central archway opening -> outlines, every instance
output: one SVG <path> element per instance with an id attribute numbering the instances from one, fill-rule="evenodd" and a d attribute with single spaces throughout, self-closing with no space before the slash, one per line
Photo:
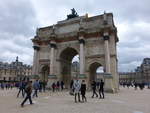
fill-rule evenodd
<path id="1" fill-rule="evenodd" d="M 74 57 L 78 55 L 78 52 L 73 48 L 68 47 L 67 49 L 66 47 L 65 51 L 64 49 L 60 55 L 60 61 L 61 65 L 60 63 L 61 71 L 61 77 L 63 78 L 61 78 L 67 88 L 69 87 L 70 82 L 72 78 L 71 73 L 72 75 L 71 70 L 72 64 L 74 61 L 73 62 Z"/>
<path id="2" fill-rule="evenodd" d="M 99 79 L 104 79 L 103 76 L 104 71 L 104 67 L 99 63 L 97 62 L 95 62 L 91 64 L 90 67 L 90 76 L 89 81 L 91 84 L 93 80 L 98 82 L 101 80 Z"/>

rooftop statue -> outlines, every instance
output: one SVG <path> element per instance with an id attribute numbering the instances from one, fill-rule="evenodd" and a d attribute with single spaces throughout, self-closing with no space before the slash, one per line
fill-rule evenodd
<path id="1" fill-rule="evenodd" d="M 72 18 L 79 17 L 79 16 L 75 10 L 74 8 L 72 9 L 71 10 L 72 13 L 68 15 L 67 16 L 67 20 L 71 19 Z"/>

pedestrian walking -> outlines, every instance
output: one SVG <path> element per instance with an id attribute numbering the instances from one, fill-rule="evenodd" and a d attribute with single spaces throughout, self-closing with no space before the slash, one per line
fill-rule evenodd
<path id="1" fill-rule="evenodd" d="M 100 98 L 99 96 L 100 100 L 102 97 L 104 100 L 104 83 L 102 79 L 101 80 L 99 90 L 99 94 Z"/>
<path id="2" fill-rule="evenodd" d="M 98 96 L 98 94 L 96 92 L 96 82 L 94 81 L 92 81 L 92 85 L 91 83 L 93 93 L 92 97 L 93 99 L 95 94 L 97 98 Z"/>
<path id="3" fill-rule="evenodd" d="M 1 89 L 4 90 L 4 83 L 2 81 L 1 85 Z"/>
<path id="4" fill-rule="evenodd" d="M 138 86 L 137 82 L 134 82 L 134 89 L 137 90 L 137 86 Z"/>
<path id="5" fill-rule="evenodd" d="M 77 94 L 78 96 L 78 100 L 80 103 L 80 92 L 81 84 L 79 80 L 77 78 L 74 82 L 73 87 L 74 87 L 75 99 L 76 104 L 77 102 Z"/>
<path id="6" fill-rule="evenodd" d="M 86 87 L 85 80 L 82 80 L 81 86 L 81 90 L 82 100 L 82 102 L 86 101 L 85 102 L 87 101 L 85 94 L 86 94 Z"/>
<path id="7" fill-rule="evenodd" d="M 71 80 L 70 85 L 70 93 L 69 91 L 70 95 L 74 95 L 74 85 L 73 87 L 74 82 L 75 81 Z"/>
<path id="8" fill-rule="evenodd" d="M 33 104 L 31 97 L 32 89 L 32 81 L 28 81 L 28 82 L 25 88 L 26 96 L 26 97 L 21 104 L 21 107 L 23 107 L 25 102 L 29 99 L 30 104 Z"/>
<path id="9" fill-rule="evenodd" d="M 61 82 L 57 81 L 56 86 L 57 91 L 61 90 L 60 89 L 60 83 Z"/>
<path id="10" fill-rule="evenodd" d="M 53 92 L 55 92 L 56 85 L 55 82 L 53 82 L 52 87 Z"/>
<path id="11" fill-rule="evenodd" d="M 38 97 L 38 94 L 37 93 L 40 87 L 39 81 L 37 79 L 33 84 L 34 91 L 33 96 L 34 98 L 35 96 Z"/>
<path id="12" fill-rule="evenodd" d="M 24 88 L 23 84 L 24 86 L 23 81 L 20 81 L 19 84 L 19 90 L 17 96 L 18 99 L 20 92 L 22 93 L 22 97 L 24 97 Z"/>
<path id="13" fill-rule="evenodd" d="M 64 82 L 62 80 L 60 86 L 61 84 L 61 89 L 63 92 L 64 86 Z"/>
<path id="14" fill-rule="evenodd" d="M 40 87 L 39 88 L 39 92 L 42 92 L 42 81 L 40 79 L 39 83 Z"/>

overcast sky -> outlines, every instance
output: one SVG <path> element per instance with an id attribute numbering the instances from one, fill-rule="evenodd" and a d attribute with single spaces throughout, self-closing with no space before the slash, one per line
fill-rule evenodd
<path id="1" fill-rule="evenodd" d="M 32 64 L 33 54 L 32 43 L 30 39 L 34 37 L 35 35 L 36 28 L 52 25 L 58 21 L 66 19 L 66 15 L 70 13 L 70 9 L 75 8 L 79 15 L 84 15 L 87 13 L 92 16 L 103 14 L 104 10 L 107 12 L 112 12 L 114 16 L 114 20 L 118 31 L 119 42 L 117 46 L 118 47 L 118 51 L 119 71 L 133 71 L 136 67 L 142 63 L 143 58 L 150 57 L 150 9 L 149 4 L 150 6 L 150 0 L 91 0 L 34 0 L 1 0 L 0 3 L 0 61 L 9 62 L 14 61 L 17 55 L 19 56 L 19 60 L 27 64 Z"/>

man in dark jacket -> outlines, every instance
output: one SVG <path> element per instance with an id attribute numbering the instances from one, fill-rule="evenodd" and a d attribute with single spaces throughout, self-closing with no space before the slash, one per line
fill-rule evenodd
<path id="1" fill-rule="evenodd" d="M 61 90 L 60 89 L 60 83 L 61 82 L 57 81 L 56 86 L 57 91 Z"/>
<path id="2" fill-rule="evenodd" d="M 96 92 L 96 82 L 94 81 L 92 81 L 92 84 L 91 84 L 93 92 L 93 93 L 92 97 L 93 99 L 95 94 L 97 98 L 98 96 L 98 94 Z"/>
<path id="3" fill-rule="evenodd" d="M 75 81 L 71 80 L 70 85 L 70 95 L 74 95 L 74 87 L 73 86 L 74 82 Z"/>
<path id="4" fill-rule="evenodd" d="M 61 90 L 65 89 L 64 88 L 64 82 L 62 80 L 60 86 L 61 84 Z"/>
<path id="5" fill-rule="evenodd" d="M 102 79 L 101 79 L 99 91 L 100 98 L 103 98 L 104 100 L 104 83 Z"/>
<path id="6" fill-rule="evenodd" d="M 55 92 L 56 85 L 55 82 L 53 82 L 52 87 L 53 92 Z"/>
<path id="7" fill-rule="evenodd" d="M 21 107 L 23 107 L 25 102 L 29 99 L 31 105 L 32 103 L 33 105 L 31 97 L 32 89 L 32 81 L 28 81 L 28 82 L 25 88 L 26 96 L 26 97 L 22 103 L 21 102 Z"/>
<path id="8" fill-rule="evenodd" d="M 82 99 L 83 103 L 85 101 L 86 103 L 87 100 L 85 95 L 86 93 L 86 87 L 85 80 L 82 80 L 81 87 L 81 91 Z"/>

